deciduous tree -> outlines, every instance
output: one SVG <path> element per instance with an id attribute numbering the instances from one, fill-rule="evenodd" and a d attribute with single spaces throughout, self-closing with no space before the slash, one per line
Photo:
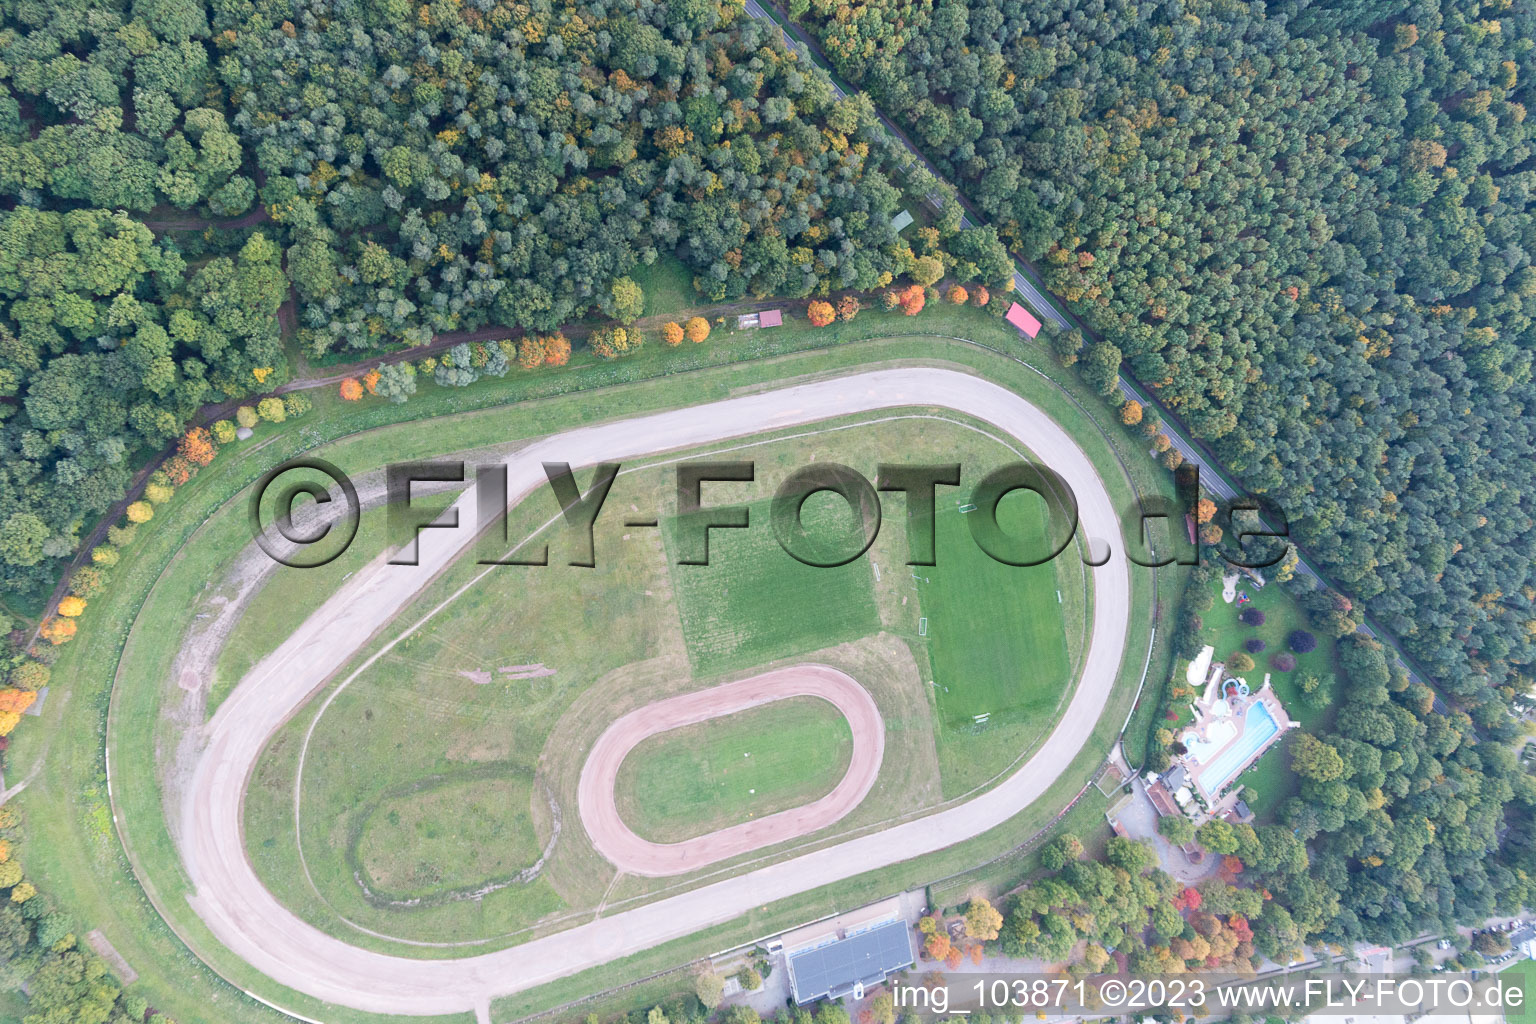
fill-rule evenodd
<path id="1" fill-rule="evenodd" d="M 0 713 L 23 713 L 35 702 L 37 694 L 32 690 L 13 688 L 0 689 Z"/>
<path id="2" fill-rule="evenodd" d="M 979 897 L 973 897 L 967 905 L 964 918 L 967 937 L 985 942 L 995 940 L 1002 922 L 1002 916 L 989 901 Z"/>
<path id="3" fill-rule="evenodd" d="M 546 365 L 558 367 L 566 365 L 569 361 L 571 350 L 570 343 L 562 333 L 545 336 L 545 351 Z"/>
<path id="4" fill-rule="evenodd" d="M 198 427 L 190 430 L 184 434 L 178 444 L 178 453 L 189 461 L 200 466 L 205 466 L 211 463 L 216 453 L 216 449 L 213 438 L 208 430 Z"/>
<path id="5" fill-rule="evenodd" d="M 724 982 L 718 975 L 710 971 L 706 971 L 696 975 L 694 982 L 694 992 L 706 1009 L 712 1010 L 718 1006 L 723 996 Z"/>
<path id="6" fill-rule="evenodd" d="M 1159 818 L 1157 825 L 1158 833 L 1176 845 L 1184 845 L 1193 841 L 1195 834 L 1195 828 L 1192 822 L 1182 814 L 1169 814 Z"/>
<path id="7" fill-rule="evenodd" d="M 543 338 L 530 335 L 526 335 L 517 342 L 517 358 L 518 364 L 522 369 L 529 370 L 543 366 L 547 356 Z"/>
<path id="8" fill-rule="evenodd" d="M 935 256 L 922 256 L 915 261 L 909 275 L 918 284 L 924 286 L 932 285 L 941 279 L 944 275 L 944 264 Z"/>
<path id="9" fill-rule="evenodd" d="M 380 365 L 377 369 L 378 377 L 375 390 L 377 395 L 397 404 L 405 402 L 417 391 L 417 368 L 408 362 L 399 362 Z"/>
<path id="10" fill-rule="evenodd" d="M 1196 834 L 1197 842 L 1208 851 L 1219 855 L 1236 854 L 1238 847 L 1237 838 L 1232 826 L 1225 821 L 1211 820 L 1198 827 Z"/>
<path id="11" fill-rule="evenodd" d="M 914 316 L 921 312 L 926 302 L 926 292 L 920 285 L 912 285 L 902 291 L 899 298 L 899 304 L 905 316 Z"/>
<path id="12" fill-rule="evenodd" d="M 622 323 L 631 324 L 644 313 L 644 293 L 640 286 L 629 277 L 618 277 L 611 286 L 611 315 Z"/>

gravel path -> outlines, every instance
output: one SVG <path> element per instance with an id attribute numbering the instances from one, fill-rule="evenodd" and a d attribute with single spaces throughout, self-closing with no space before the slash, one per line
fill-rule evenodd
<path id="1" fill-rule="evenodd" d="M 620 717 L 599 737 L 582 769 L 578 789 L 578 804 L 582 823 L 597 850 L 623 872 L 654 877 L 680 874 L 828 827 L 855 809 L 874 785 L 884 756 L 884 722 L 869 692 L 846 673 L 825 665 L 802 664 L 658 701 Z M 853 734 L 850 766 L 833 790 L 818 800 L 677 843 L 665 844 L 646 841 L 624 824 L 617 807 L 615 789 L 620 764 L 633 749 L 648 737 L 794 696 L 810 696 L 829 701 L 847 721 Z"/>
<path id="2" fill-rule="evenodd" d="M 398 614 L 432 577 L 466 549 L 477 531 L 474 487 L 458 501 L 459 528 L 422 531 L 419 566 L 377 565 L 354 576 L 235 688 L 208 724 L 206 745 L 182 804 L 182 856 L 195 891 L 190 903 L 219 941 L 273 980 L 318 999 L 370 1012 L 423 1016 L 473 1011 L 487 1021 L 490 1000 L 589 969 L 727 921 L 777 900 L 947 847 L 1004 823 L 1044 795 L 1087 742 L 1115 684 L 1125 650 L 1130 588 L 1128 563 L 1119 549 L 1093 572 L 1092 632 L 1080 682 L 1060 722 L 1032 758 L 996 787 L 961 805 L 495 952 L 461 959 L 418 960 L 359 949 L 302 921 L 267 892 L 246 858 L 242 833 L 242 798 L 247 781 L 269 739 L 372 634 Z M 1090 460 L 1067 433 L 1042 411 L 1009 390 L 967 373 L 937 368 L 903 368 L 857 374 L 574 430 L 530 444 L 508 462 L 508 493 L 514 503 L 545 484 L 541 461 L 566 461 L 575 466 L 628 459 L 855 413 L 919 405 L 964 411 L 1018 439 L 1058 472 L 1077 493 L 1081 526 L 1097 551 L 1120 536 L 1117 513 Z"/>

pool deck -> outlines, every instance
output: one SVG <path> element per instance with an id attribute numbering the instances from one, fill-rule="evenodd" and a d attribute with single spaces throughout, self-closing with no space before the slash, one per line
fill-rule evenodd
<path id="1" fill-rule="evenodd" d="M 1220 746 L 1205 752 L 1204 758 L 1198 758 L 1191 752 L 1180 757 L 1178 762 L 1186 768 L 1189 780 L 1207 806 L 1215 805 L 1223 791 L 1284 737 L 1287 731 L 1300 724 L 1292 720 L 1271 688 L 1269 674 L 1256 692 L 1223 696 L 1233 682 L 1240 682 L 1242 690 L 1247 688 L 1246 682 L 1225 677 L 1222 664 L 1213 665 L 1204 694 L 1192 705 L 1196 721 L 1180 736 L 1184 743 L 1207 742 L 1213 723 L 1224 723 L 1232 728 L 1232 732 Z M 1220 778 L 1210 776 L 1210 767 L 1220 762 L 1229 751 L 1241 748 L 1244 735 L 1249 727 L 1248 713 L 1255 704 L 1262 705 L 1277 726 L 1274 732 L 1229 772 L 1224 772 Z"/>

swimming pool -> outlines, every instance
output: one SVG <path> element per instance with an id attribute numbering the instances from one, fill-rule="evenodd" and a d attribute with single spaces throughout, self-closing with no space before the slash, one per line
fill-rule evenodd
<path id="1" fill-rule="evenodd" d="M 1201 786 L 1213 796 L 1224 788 L 1258 750 L 1279 732 L 1279 726 L 1263 701 L 1255 701 L 1245 712 L 1245 727 L 1242 733 L 1205 766 L 1200 776 Z"/>

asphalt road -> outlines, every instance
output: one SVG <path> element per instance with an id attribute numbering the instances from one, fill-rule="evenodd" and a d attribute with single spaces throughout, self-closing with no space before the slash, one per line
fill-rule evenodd
<path id="1" fill-rule="evenodd" d="M 422 531 L 419 566 L 393 566 L 377 561 L 355 575 L 237 685 L 205 728 L 205 743 L 180 811 L 183 861 L 195 892 L 189 902 L 219 942 L 278 983 L 330 1003 L 381 1013 L 428 1015 L 474 1011 L 486 1022 L 490 1000 L 585 970 L 733 919 L 774 901 L 950 846 L 1000 825 L 1045 795 L 1087 742 L 1113 688 L 1125 652 L 1130 598 L 1129 567 L 1120 549 L 1117 513 L 1088 456 L 1048 415 L 1009 390 L 957 370 L 903 368 L 857 374 L 569 431 L 531 444 L 508 463 L 508 492 L 513 503 L 546 483 L 540 461 L 562 461 L 578 467 L 674 450 L 855 413 L 914 406 L 949 408 L 984 420 L 1029 448 L 1067 481 L 1078 499 L 1080 526 L 1097 552 L 1109 541 L 1113 552 L 1093 573 L 1092 626 L 1080 681 L 1061 720 L 1031 758 L 1006 780 L 972 800 L 929 815 L 499 951 L 460 959 L 417 960 L 364 950 L 321 931 L 282 906 L 262 884 L 245 855 L 242 830 L 242 794 L 268 740 L 376 631 L 386 626 L 435 574 L 467 549 L 477 529 L 474 487 L 457 501 L 458 527 Z"/>

